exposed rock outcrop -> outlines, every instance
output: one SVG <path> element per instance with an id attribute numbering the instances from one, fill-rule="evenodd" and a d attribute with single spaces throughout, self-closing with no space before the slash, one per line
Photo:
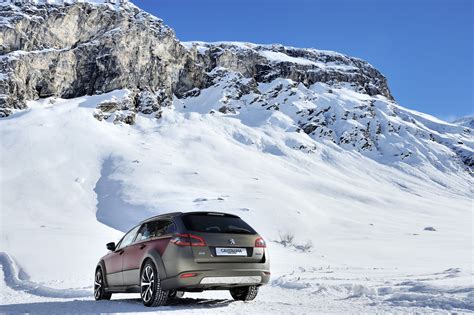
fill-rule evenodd
<path id="1" fill-rule="evenodd" d="M 174 36 L 174 32 L 160 20 L 130 5 L 120 9 L 113 9 L 105 5 L 95 5 L 87 3 L 79 3 L 74 5 L 58 6 L 38 6 L 26 5 L 20 8 L 10 6 L 1 11 L 0 37 L 1 69 L 0 93 L 2 96 L 0 105 L 5 116 L 10 108 L 24 108 L 26 100 L 42 97 L 55 96 L 66 98 L 96 94 L 122 88 L 136 89 L 164 93 L 160 101 L 172 98 L 173 93 L 172 88 L 178 80 L 180 72 L 187 60 L 187 51 Z"/>

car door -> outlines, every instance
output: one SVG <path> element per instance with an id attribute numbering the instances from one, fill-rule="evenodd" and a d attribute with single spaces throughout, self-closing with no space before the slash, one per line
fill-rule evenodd
<path id="1" fill-rule="evenodd" d="M 128 232 L 122 239 L 118 244 L 115 250 L 107 255 L 104 259 L 105 266 L 106 272 L 107 283 L 109 287 L 115 287 L 124 285 L 122 269 L 123 269 L 123 255 L 126 249 L 134 240 L 136 238 L 137 232 L 140 227 L 139 225 Z"/>
<path id="2" fill-rule="evenodd" d="M 167 227 L 172 223 L 167 220 L 155 220 L 144 223 L 141 227 L 133 244 L 130 245 L 124 249 L 122 269 L 123 278 L 125 286 L 130 286 L 139 285 L 140 277 L 140 267 L 142 261 L 148 250 L 152 247 L 157 244 L 153 244 L 168 231 Z"/>

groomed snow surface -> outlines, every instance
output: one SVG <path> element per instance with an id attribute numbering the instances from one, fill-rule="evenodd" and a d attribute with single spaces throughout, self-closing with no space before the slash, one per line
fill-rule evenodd
<path id="1" fill-rule="evenodd" d="M 468 312 L 474 311 L 474 289 L 472 281 L 472 194 L 469 177 L 431 168 L 426 176 L 449 183 L 444 186 L 420 176 L 409 164 L 404 168 L 379 163 L 356 152 L 344 150 L 329 142 L 319 142 L 288 127 L 288 117 L 280 111 L 261 111 L 230 115 L 197 110 L 192 99 L 176 100 L 173 108 L 166 108 L 160 121 L 140 114 L 135 125 L 116 125 L 108 121 L 98 121 L 92 116 L 96 105 L 103 100 L 123 97 L 128 91 L 116 91 L 107 94 L 69 99 L 46 99 L 30 102 L 28 109 L 0 121 L 1 184 L 0 197 L 0 312 L 69 313 L 151 312 L 157 309 L 144 308 L 136 295 L 115 295 L 112 301 L 93 302 L 92 291 L 93 272 L 98 259 L 106 253 L 105 242 L 118 240 L 124 231 L 140 220 L 155 214 L 176 211 L 210 210 L 237 213 L 265 237 L 270 249 L 272 279 L 253 302 L 233 302 L 225 291 L 188 294 L 182 300 L 158 309 L 174 313 L 283 313 Z M 292 244 L 281 245 L 281 235 L 294 235 Z M 308 151 L 295 149 L 297 143 L 313 149 Z M 207 108 L 206 100 L 202 99 L 201 108 Z M 303 246 L 310 243 L 313 247 L 305 250 Z"/>

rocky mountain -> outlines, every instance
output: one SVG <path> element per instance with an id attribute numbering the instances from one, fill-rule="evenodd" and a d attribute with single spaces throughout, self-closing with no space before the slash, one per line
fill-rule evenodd
<path id="1" fill-rule="evenodd" d="M 130 4 L 118 9 L 107 5 L 95 5 L 91 3 L 79 3 L 74 5 L 35 5 L 27 4 L 19 8 L 12 6 L 4 7 L 1 13 L 0 52 L 2 56 L 2 87 L 3 101 L 2 106 L 4 115 L 8 115 L 8 108 L 24 108 L 26 100 L 52 96 L 68 98 L 105 92 L 122 88 L 129 88 L 163 94 L 169 101 L 173 95 L 180 97 L 195 88 L 201 89 L 212 85 L 212 79 L 208 73 L 219 66 L 237 72 L 257 82 L 268 82 L 276 78 L 287 78 L 309 85 L 316 82 L 352 82 L 370 95 L 381 94 L 391 98 L 385 79 L 378 71 L 362 60 L 330 52 L 324 52 L 308 49 L 287 48 L 280 45 L 269 47 L 258 46 L 242 51 L 238 46 L 225 44 L 208 45 L 207 53 L 201 54 L 196 50 L 189 50 L 176 39 L 173 31 L 160 20 Z M 270 62 L 274 56 L 288 56 L 283 63 L 274 64 Z M 160 99 L 160 105 L 166 105 L 165 99 Z"/>
<path id="2" fill-rule="evenodd" d="M 202 113 L 233 116 L 242 118 L 245 112 L 257 115 L 256 109 L 264 109 L 284 116 L 285 131 L 305 133 L 317 143 L 312 145 L 299 145 L 294 148 L 307 151 L 316 150 L 319 142 L 334 144 L 346 150 L 358 152 L 377 161 L 402 168 L 406 165 L 435 168 L 443 171 L 472 172 L 474 164 L 474 142 L 471 128 L 448 124 L 432 117 L 403 108 L 396 103 L 391 94 L 385 78 L 379 71 L 363 60 L 333 52 L 272 45 L 227 42 L 215 43 L 182 43 L 175 36 L 174 32 L 159 19 L 130 4 L 119 7 L 103 4 L 78 3 L 61 5 L 41 5 L 3 6 L 0 15 L 0 115 L 6 117 L 19 110 L 26 110 L 28 101 L 46 97 L 71 98 L 104 93 L 124 88 L 130 91 L 123 99 L 111 99 L 98 104 L 94 115 L 97 119 L 134 124 L 137 115 L 151 115 L 159 119 L 164 108 L 187 107 Z"/>

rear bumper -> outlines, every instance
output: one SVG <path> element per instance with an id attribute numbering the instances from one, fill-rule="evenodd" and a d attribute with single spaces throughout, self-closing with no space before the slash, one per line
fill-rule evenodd
<path id="1" fill-rule="evenodd" d="M 184 272 L 177 276 L 162 280 L 162 286 L 164 290 L 171 290 L 194 291 L 217 289 L 228 289 L 233 287 L 253 285 L 262 285 L 268 283 L 270 279 L 270 274 L 269 270 L 263 269 L 223 269 L 219 270 L 208 270 L 204 271 L 198 270 L 192 270 Z M 192 277 L 181 278 L 180 276 L 186 273 L 195 273 L 196 275 Z"/>

